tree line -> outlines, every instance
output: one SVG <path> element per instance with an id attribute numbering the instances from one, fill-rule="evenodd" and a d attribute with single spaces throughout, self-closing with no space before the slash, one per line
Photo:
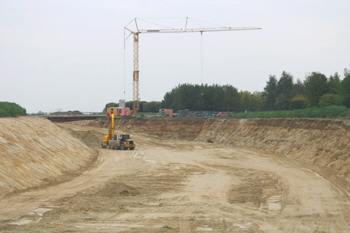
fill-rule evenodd
<path id="1" fill-rule="evenodd" d="M 270 75 L 262 95 L 264 102 L 264 110 L 285 110 L 302 109 L 308 107 L 321 107 L 333 105 L 344 106 L 350 109 L 350 71 L 344 68 L 344 78 L 340 79 L 340 74 L 336 73 L 327 78 L 324 74 L 317 72 L 313 72 L 307 75 L 304 81 L 298 80 L 295 83 L 292 75 L 284 71 L 279 79 L 277 80 L 276 76 Z"/>
<path id="2" fill-rule="evenodd" d="M 186 109 L 202 111 L 239 112 L 288 110 L 301 109 L 312 107 L 321 107 L 333 105 L 344 106 L 350 109 L 350 71 L 344 68 L 344 77 L 342 80 L 340 75 L 336 73 L 327 77 L 323 74 L 319 72 L 314 72 L 307 74 L 304 81 L 294 79 L 293 75 L 284 70 L 279 78 L 274 75 L 270 75 L 262 92 L 237 91 L 237 88 L 229 84 L 225 85 L 220 85 L 216 84 L 212 85 L 203 85 L 184 83 L 186 84 L 180 84 L 165 94 L 162 101 L 153 101 L 151 102 L 141 101 L 139 112 L 157 112 L 161 108 L 170 108 L 176 111 Z M 117 107 L 118 103 L 108 103 L 105 107 Z M 133 101 L 127 101 L 126 106 L 132 109 Z"/>
<path id="3" fill-rule="evenodd" d="M 294 77 L 289 73 L 284 70 L 278 80 L 275 75 L 270 75 L 263 92 L 254 92 L 242 91 L 238 92 L 236 88 L 230 85 L 211 85 L 213 86 L 203 85 L 181 84 L 166 93 L 160 105 L 164 108 L 172 108 L 176 110 L 185 109 L 211 111 L 228 111 L 232 112 L 255 111 L 284 110 L 303 109 L 309 107 L 321 107 L 333 105 L 344 106 L 350 109 L 350 71 L 344 68 L 344 77 L 342 80 L 338 72 L 327 78 L 324 74 L 317 72 L 313 72 L 307 75 L 304 81 L 298 80 L 294 81 Z"/>
<path id="4" fill-rule="evenodd" d="M 158 112 L 160 108 L 168 108 L 173 109 L 176 111 L 186 109 L 201 111 L 223 111 L 228 112 L 245 110 L 247 108 L 240 104 L 241 102 L 253 109 L 262 110 L 263 106 L 263 103 L 260 92 L 250 93 L 246 91 L 242 92 L 238 92 L 237 88 L 230 85 L 225 85 L 221 86 L 216 84 L 211 86 L 207 85 L 189 84 L 180 84 L 167 93 L 166 93 L 162 101 L 154 101 L 148 102 L 144 101 L 140 101 L 139 107 L 139 112 Z M 120 105 L 112 102 L 105 105 L 104 112 L 107 107 L 117 107 Z M 133 104 L 132 100 L 125 103 L 125 107 L 130 107 L 132 110 Z"/>
<path id="5" fill-rule="evenodd" d="M 180 84 L 174 88 L 169 92 L 166 93 L 161 103 L 162 108 L 170 108 L 175 110 L 188 109 L 192 110 L 209 111 L 234 112 L 245 110 L 247 107 L 258 110 L 262 110 L 262 104 L 261 93 L 257 92 L 252 93 L 245 91 L 240 93 L 236 88 L 231 85 L 218 85 L 216 84 L 212 85 L 184 84 Z"/>

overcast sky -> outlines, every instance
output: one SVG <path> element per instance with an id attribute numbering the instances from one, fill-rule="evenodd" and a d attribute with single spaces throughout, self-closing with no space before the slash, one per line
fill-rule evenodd
<path id="1" fill-rule="evenodd" d="M 242 91 L 263 91 L 270 74 L 279 78 L 283 71 L 291 73 L 295 80 L 299 79 L 304 80 L 306 74 L 315 71 L 323 73 L 328 77 L 338 71 L 343 79 L 343 68 L 350 68 L 350 0 L 296 0 L 292 1 L 274 0 L 146 0 L 22 0 L 0 0 L 0 101 L 15 102 L 27 109 L 27 113 L 42 112 L 77 110 L 85 112 L 101 111 L 107 102 L 117 102 L 121 99 L 132 100 L 133 45 L 132 36 L 127 39 L 124 47 L 124 28 L 133 18 L 141 18 L 139 27 L 158 28 L 162 25 L 183 28 L 181 17 L 191 17 L 188 27 L 228 26 L 233 27 L 261 27 L 262 30 L 223 32 L 197 33 L 155 34 L 140 34 L 139 48 L 140 52 L 140 97 L 142 101 L 161 101 L 165 94 L 180 83 L 232 85 Z M 200 23 L 196 20 L 207 22 L 212 24 Z M 170 19 L 164 17 L 179 17 Z"/>

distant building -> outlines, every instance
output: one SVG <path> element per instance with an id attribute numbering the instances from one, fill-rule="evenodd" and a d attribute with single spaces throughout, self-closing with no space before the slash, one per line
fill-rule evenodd
<path id="1" fill-rule="evenodd" d="M 112 113 L 112 111 L 115 116 L 126 116 L 130 115 L 130 111 L 131 112 L 129 107 L 109 107 L 111 108 L 107 108 L 107 116 L 110 117 Z"/>
<path id="2" fill-rule="evenodd" d="M 173 117 L 173 109 L 159 109 L 159 115 L 162 116 L 166 116 Z"/>

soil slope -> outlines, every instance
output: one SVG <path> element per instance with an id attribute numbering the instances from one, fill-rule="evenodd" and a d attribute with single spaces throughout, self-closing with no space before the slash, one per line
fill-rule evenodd
<path id="1" fill-rule="evenodd" d="M 328 140 L 336 140 L 338 131 L 347 137 L 347 130 L 342 131 L 343 123 L 336 129 L 336 123 L 325 121 L 317 128 L 313 120 L 308 127 L 303 120 L 296 125 L 292 122 L 288 125 L 288 120 L 259 122 L 259 120 L 211 120 L 191 119 L 117 120 L 117 133 L 131 132 L 137 146 L 133 151 L 99 149 L 99 158 L 92 168 L 67 182 L 26 192 L 0 199 L 0 232 L 99 232 L 120 232 L 124 233 L 139 232 L 147 233 L 230 232 L 281 232 L 285 233 L 306 232 L 316 232 L 345 233 L 350 232 L 350 194 L 340 185 L 314 169 L 312 165 L 282 155 L 288 151 L 292 155 L 297 155 L 296 151 L 291 151 L 288 143 L 303 142 L 315 147 L 318 139 L 323 133 L 329 135 Z M 68 124 L 58 124 L 60 128 L 82 139 L 91 146 L 97 145 L 101 135 L 108 131 L 104 128 L 83 126 Z M 325 158 L 337 149 L 329 145 L 329 152 L 318 155 Z M 279 153 L 265 153 L 252 147 L 273 151 Z M 268 140 L 280 140 L 270 145 Z M 238 147 L 253 145 L 249 149 Z M 92 124 L 98 125 L 102 122 L 93 121 Z M 206 143 L 209 138 L 215 143 Z M 44 125 L 52 125 L 45 120 Z M 309 135 L 315 136 L 307 141 Z"/>
<path id="2" fill-rule="evenodd" d="M 45 119 L 36 117 L 20 117 L 18 118 L 0 118 L 0 198 L 10 193 L 22 191 L 31 188 L 62 182 L 80 173 L 97 156 L 97 152 L 87 146 L 79 140 L 75 138 L 65 131 L 49 121 Z"/>

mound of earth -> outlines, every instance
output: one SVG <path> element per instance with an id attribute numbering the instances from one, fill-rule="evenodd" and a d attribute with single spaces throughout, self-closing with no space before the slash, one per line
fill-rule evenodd
<path id="1" fill-rule="evenodd" d="M 108 181 L 107 181 L 103 188 L 101 188 L 97 193 L 96 191 L 96 195 L 101 196 L 111 197 L 120 196 L 135 196 L 139 194 L 139 191 L 135 188 L 120 182 L 120 181 L 114 178 Z"/>

